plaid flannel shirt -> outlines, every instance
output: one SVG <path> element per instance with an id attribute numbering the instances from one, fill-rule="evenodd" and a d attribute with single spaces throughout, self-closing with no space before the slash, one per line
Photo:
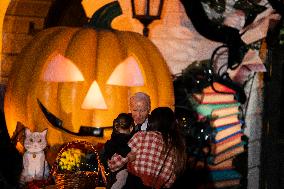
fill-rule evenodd
<path id="1" fill-rule="evenodd" d="M 168 188 L 173 184 L 176 178 L 174 171 L 173 154 L 171 150 L 166 159 L 166 153 L 162 154 L 163 142 L 162 135 L 158 132 L 149 131 L 145 132 L 141 131 L 135 134 L 130 140 L 128 144 L 131 149 L 131 151 L 136 153 L 136 158 L 133 162 L 129 162 L 127 157 L 125 158 L 115 153 L 108 162 L 109 167 L 112 171 L 116 171 L 120 169 L 124 164 L 128 162 L 128 169 L 129 172 L 141 178 L 145 186 L 152 186 L 156 181 L 155 188 L 159 188 L 163 187 Z M 156 180 L 158 174 L 160 175 Z"/>

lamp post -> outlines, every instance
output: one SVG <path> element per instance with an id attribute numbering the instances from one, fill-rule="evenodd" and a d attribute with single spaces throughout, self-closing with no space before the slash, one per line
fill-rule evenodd
<path id="1" fill-rule="evenodd" d="M 131 0 L 132 12 L 133 16 L 132 17 L 137 19 L 142 23 L 144 27 L 143 30 L 143 35 L 147 37 L 148 37 L 149 33 L 149 27 L 148 29 L 149 24 L 150 24 L 155 20 L 160 19 L 162 8 L 163 8 L 164 0 L 157 0 L 159 1 L 158 8 L 157 12 L 155 14 L 151 14 L 152 11 L 150 11 L 151 7 L 151 3 L 150 5 L 151 0 L 145 0 L 145 4 L 143 14 L 138 14 L 136 8 L 134 7 L 139 7 L 137 6 L 142 5 L 138 3 L 140 2 L 141 3 L 141 0 Z M 153 1 L 152 2 L 153 4 Z"/>

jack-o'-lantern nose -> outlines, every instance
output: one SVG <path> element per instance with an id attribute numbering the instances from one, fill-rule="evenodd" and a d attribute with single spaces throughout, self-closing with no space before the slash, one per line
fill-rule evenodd
<path id="1" fill-rule="evenodd" d="M 106 105 L 105 101 L 98 84 L 96 81 L 93 81 L 93 82 L 86 95 L 81 107 L 83 109 L 107 109 L 107 105 Z"/>

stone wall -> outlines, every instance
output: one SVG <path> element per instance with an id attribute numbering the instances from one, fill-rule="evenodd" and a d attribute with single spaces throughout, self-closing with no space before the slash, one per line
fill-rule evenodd
<path id="1" fill-rule="evenodd" d="M 48 13 L 49 7 L 51 6 L 52 0 L 11 0 L 7 10 L 4 19 L 3 28 L 2 47 L 1 72 L 0 83 L 4 85 L 6 84 L 12 65 L 13 61 L 17 58 L 17 56 L 22 49 L 33 37 L 36 32 L 42 30 L 44 27 L 44 20 Z"/>
<path id="2" fill-rule="evenodd" d="M 246 136 L 248 136 L 248 173 L 247 177 L 248 181 L 247 188 L 252 189 L 256 189 L 260 188 L 260 172 L 261 166 L 260 168 L 261 162 L 261 143 L 262 139 L 261 139 L 263 127 L 263 94 L 264 90 L 262 74 L 255 74 L 250 81 L 246 84 L 245 91 L 248 99 L 246 103 L 243 108 L 246 112 L 245 117 L 245 121 L 246 125 L 245 132 Z"/>

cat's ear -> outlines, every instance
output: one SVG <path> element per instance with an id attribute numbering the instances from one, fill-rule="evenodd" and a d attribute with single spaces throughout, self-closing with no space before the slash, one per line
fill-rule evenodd
<path id="1" fill-rule="evenodd" d="M 29 136 L 31 133 L 30 129 L 29 128 L 25 128 L 25 136 Z"/>
<path id="2" fill-rule="evenodd" d="M 45 129 L 45 130 L 41 132 L 42 136 L 46 137 L 48 129 Z"/>

